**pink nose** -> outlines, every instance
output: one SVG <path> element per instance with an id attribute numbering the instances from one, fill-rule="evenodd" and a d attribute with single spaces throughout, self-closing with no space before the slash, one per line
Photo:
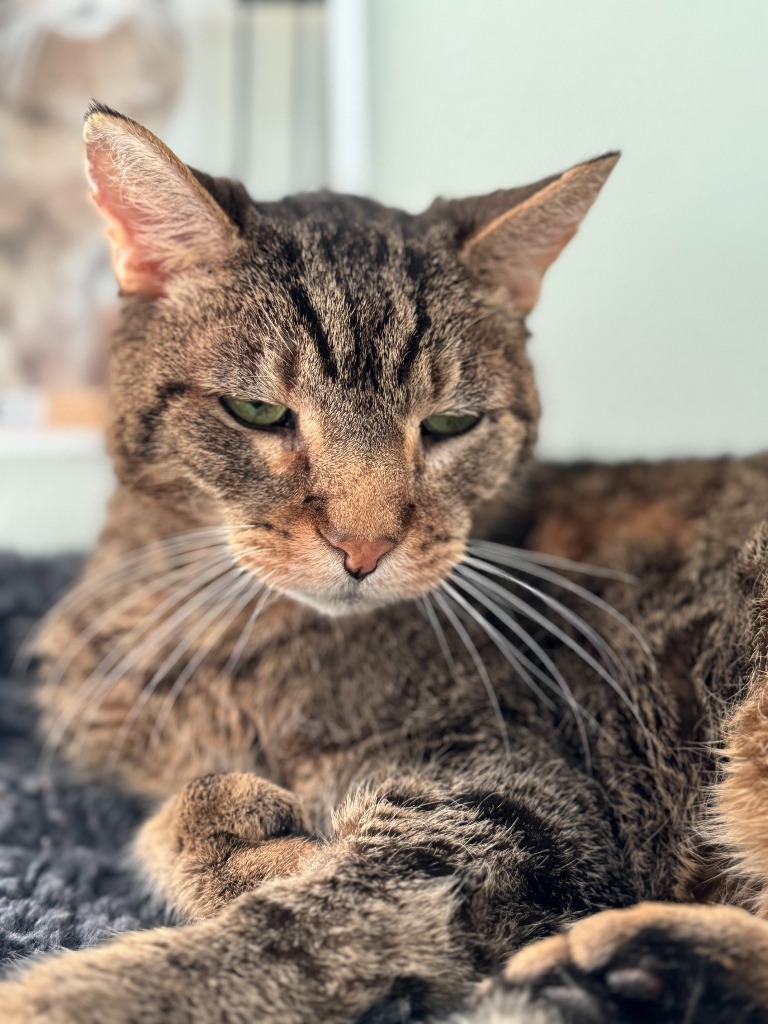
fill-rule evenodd
<path id="1" fill-rule="evenodd" d="M 341 538 L 329 533 L 321 532 L 321 536 L 333 547 L 345 553 L 344 566 L 346 571 L 356 579 L 361 579 L 374 572 L 381 558 L 395 547 L 396 542 L 386 538 L 379 538 L 368 540 L 352 538 Z"/>

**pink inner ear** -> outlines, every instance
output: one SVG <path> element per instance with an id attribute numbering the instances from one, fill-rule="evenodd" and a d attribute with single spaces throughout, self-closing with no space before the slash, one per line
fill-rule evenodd
<path id="1" fill-rule="evenodd" d="M 514 307 L 521 315 L 526 316 L 532 311 L 538 301 L 544 274 L 578 230 L 578 222 L 560 228 L 556 236 L 539 238 L 534 244 L 523 242 L 519 247 L 514 259 L 509 261 L 509 277 L 507 288 Z"/>
<path id="2" fill-rule="evenodd" d="M 576 234 L 578 227 L 578 222 L 561 226 L 556 234 L 549 238 L 544 238 L 539 249 L 533 248 L 530 254 L 532 261 L 542 276 Z"/>
<path id="3" fill-rule="evenodd" d="M 107 222 L 106 234 L 111 244 L 113 269 L 122 293 L 141 295 L 149 299 L 163 296 L 169 275 L 163 267 L 158 246 L 157 256 L 152 253 L 151 238 L 153 231 L 162 231 L 162 223 L 157 223 L 150 213 L 135 197 L 130 201 L 123 194 L 126 184 L 125 174 L 118 165 L 109 147 L 94 145 L 88 148 L 88 170 L 93 189 L 93 199 Z"/>
<path id="4" fill-rule="evenodd" d="M 120 286 L 121 292 L 128 294 L 140 294 L 148 298 L 156 298 L 165 294 L 165 283 L 169 275 L 163 273 L 158 263 L 140 257 L 140 247 L 129 229 L 128 222 L 113 214 L 105 197 L 98 192 L 92 197 L 107 222 L 106 234 L 111 244 L 113 269 Z"/>
<path id="5" fill-rule="evenodd" d="M 515 310 L 524 316 L 532 310 L 538 298 L 542 278 L 549 267 L 572 238 L 618 159 L 618 154 L 612 153 L 572 168 L 558 177 L 543 182 L 521 202 L 513 202 L 509 209 L 491 219 L 465 243 L 461 256 L 483 286 L 495 291 L 506 290 Z"/>

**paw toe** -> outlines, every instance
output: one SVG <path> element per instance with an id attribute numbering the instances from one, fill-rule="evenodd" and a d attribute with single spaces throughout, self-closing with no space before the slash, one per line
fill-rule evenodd
<path id="1" fill-rule="evenodd" d="M 255 775 L 243 772 L 203 777 L 187 785 L 176 800 L 176 832 L 187 841 L 206 840 L 221 834 L 228 834 L 249 842 L 257 842 L 307 831 L 308 825 L 301 804 L 295 795 Z"/>
<path id="2" fill-rule="evenodd" d="M 609 1024 L 605 1012 L 605 1006 L 595 994 L 575 984 L 543 986 L 537 994 L 539 998 L 563 1011 L 567 1016 L 568 1024 Z"/>
<path id="3" fill-rule="evenodd" d="M 619 968 L 605 972 L 605 983 L 608 990 L 618 998 L 641 1002 L 652 1002 L 661 999 L 664 987 L 662 977 L 643 966 Z"/>
<path id="4" fill-rule="evenodd" d="M 709 1024 L 735 1020 L 765 1023 L 768 1018 L 768 975 L 762 958 L 752 955 L 765 926 L 735 908 L 647 904 L 625 910 L 609 911 L 581 921 L 567 933 L 531 945 L 512 958 L 503 975 L 506 985 L 526 985 L 534 997 L 563 1011 L 567 1020 L 581 1024 L 652 1021 L 656 1024 L 676 1024 L 680 1021 L 706 1019 Z M 694 1015 L 706 1006 L 707 1018 Z"/>

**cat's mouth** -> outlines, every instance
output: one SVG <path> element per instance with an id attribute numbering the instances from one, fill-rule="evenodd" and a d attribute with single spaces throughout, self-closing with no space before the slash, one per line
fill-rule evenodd
<path id="1" fill-rule="evenodd" d="M 438 587 L 449 574 L 451 567 L 447 564 L 445 574 L 424 576 L 416 584 L 413 574 L 405 574 L 392 567 L 377 579 L 373 577 L 361 580 L 347 579 L 339 576 L 327 581 L 324 585 L 309 581 L 303 586 L 294 583 L 283 586 L 276 579 L 273 589 L 298 602 L 309 606 L 322 614 L 334 617 L 368 612 L 388 605 L 421 597 Z"/>
<path id="2" fill-rule="evenodd" d="M 278 543 L 252 544 L 240 536 L 232 548 L 236 562 L 267 589 L 306 605 L 325 615 L 338 616 L 364 613 L 384 606 L 425 596 L 440 586 L 464 554 L 464 541 L 453 537 L 450 543 L 425 543 L 424 538 L 411 537 L 397 545 L 363 545 L 327 543 L 316 536 L 299 537 L 294 535 Z"/>
<path id="3" fill-rule="evenodd" d="M 301 603 L 308 605 L 323 614 L 331 616 L 340 616 L 365 612 L 401 599 L 392 595 L 386 596 L 376 595 L 363 591 L 360 586 L 356 590 L 352 588 L 341 591 L 329 589 L 325 591 L 301 591 L 288 589 L 284 591 L 285 595 Z"/>

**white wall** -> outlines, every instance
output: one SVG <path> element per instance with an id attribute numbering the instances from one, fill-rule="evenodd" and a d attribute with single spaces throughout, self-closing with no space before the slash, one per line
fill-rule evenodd
<path id="1" fill-rule="evenodd" d="M 35 555 L 85 551 L 93 547 L 104 520 L 107 501 L 113 488 L 114 479 L 110 464 L 104 453 L 102 439 L 88 431 L 65 433 L 63 437 L 31 437 L 13 444 L 8 436 L 0 437 L 0 547 Z"/>
<path id="2" fill-rule="evenodd" d="M 622 148 L 624 156 L 578 236 L 548 276 L 541 305 L 532 317 L 533 349 L 545 407 L 541 449 L 547 455 L 621 457 L 737 451 L 768 447 L 768 417 L 764 412 L 768 375 L 768 5 L 764 0 L 646 0 L 641 4 L 603 0 L 369 0 L 373 157 L 372 191 L 383 200 L 417 210 L 435 194 L 460 195 L 528 182 L 608 149 Z"/>

